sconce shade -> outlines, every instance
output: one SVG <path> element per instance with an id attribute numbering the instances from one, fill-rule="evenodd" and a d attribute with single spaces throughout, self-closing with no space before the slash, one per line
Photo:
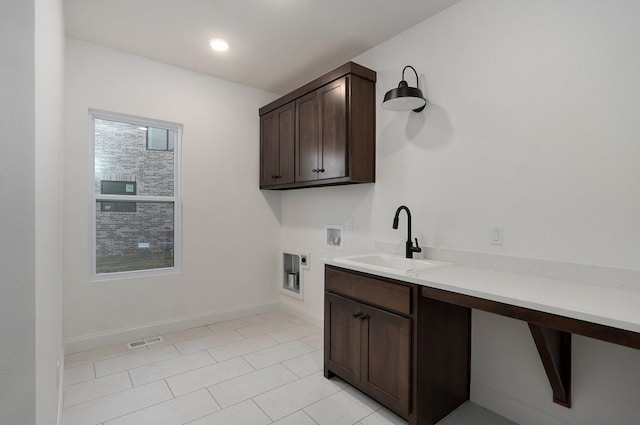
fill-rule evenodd
<path id="1" fill-rule="evenodd" d="M 407 82 L 404 79 L 404 72 L 407 68 L 411 68 L 416 75 L 416 79 L 418 80 L 418 75 L 414 68 L 410 66 L 406 66 L 403 70 L 402 79 L 397 88 L 391 90 L 386 93 L 382 105 L 384 109 L 395 111 L 407 111 L 412 110 L 415 112 L 421 112 L 426 107 L 426 101 L 421 90 L 417 87 L 409 87 Z"/>

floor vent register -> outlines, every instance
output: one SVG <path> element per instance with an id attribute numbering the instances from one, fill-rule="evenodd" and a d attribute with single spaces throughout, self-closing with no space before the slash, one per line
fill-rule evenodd
<path id="1" fill-rule="evenodd" d="M 156 337 L 152 337 L 134 341 L 127 343 L 128 348 L 131 349 L 137 348 L 145 346 L 152 345 L 157 343 L 164 342 L 163 341 L 162 337 L 158 336 L 154 336 Z"/>

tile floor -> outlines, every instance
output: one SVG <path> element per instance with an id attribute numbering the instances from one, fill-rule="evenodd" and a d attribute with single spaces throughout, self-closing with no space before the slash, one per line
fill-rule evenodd
<path id="1" fill-rule="evenodd" d="M 336 377 L 327 381 L 323 376 L 323 341 L 322 330 L 281 310 L 161 335 L 164 342 L 131 350 L 122 344 L 76 353 L 65 356 L 63 425 L 343 425 L 407 425 L 405 421 Z M 473 403 L 467 403 L 442 421 L 438 425 L 517 425 Z"/>
<path id="2" fill-rule="evenodd" d="M 162 335 L 164 342 L 146 347 L 130 350 L 123 344 L 67 355 L 65 361 L 63 425 L 218 425 L 340 425 L 376 425 L 407 424 L 403 420 L 337 378 L 328 381 L 322 376 L 323 342 L 321 330 L 286 312 L 276 311 Z"/>

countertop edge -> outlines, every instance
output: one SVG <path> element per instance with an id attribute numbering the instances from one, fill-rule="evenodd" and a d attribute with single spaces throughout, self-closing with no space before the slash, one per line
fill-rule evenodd
<path id="1" fill-rule="evenodd" d="M 455 265 L 440 267 L 414 274 L 397 274 L 339 262 L 329 258 L 322 258 L 324 264 L 336 267 L 418 285 L 451 292 L 530 309 L 625 330 L 640 333 L 640 316 L 637 322 L 627 320 L 611 315 L 587 312 L 588 308 L 580 309 L 546 304 L 524 298 L 502 295 L 498 291 L 490 292 L 463 287 L 442 280 L 436 277 L 438 270 L 446 268 L 450 275 L 456 273 L 456 266 L 462 275 L 476 272 L 485 276 L 495 275 L 496 280 L 502 280 L 506 277 L 514 278 L 514 285 L 518 285 L 517 279 L 529 280 L 533 279 L 538 282 L 554 285 L 577 287 L 583 287 L 595 303 L 599 299 L 599 295 L 619 295 L 621 300 L 625 300 L 630 296 L 639 296 L 633 292 L 622 289 L 615 289 L 586 284 L 551 279 L 472 267 Z M 640 311 L 640 304 L 635 311 Z M 617 309 L 618 316 L 622 313 Z"/>

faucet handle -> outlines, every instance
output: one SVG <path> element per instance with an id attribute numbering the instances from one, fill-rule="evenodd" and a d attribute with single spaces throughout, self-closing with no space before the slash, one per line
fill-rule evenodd
<path id="1" fill-rule="evenodd" d="M 415 247 L 411 249 L 415 252 L 422 252 L 422 250 L 418 243 L 418 242 L 417 238 L 413 238 L 415 239 Z"/>

